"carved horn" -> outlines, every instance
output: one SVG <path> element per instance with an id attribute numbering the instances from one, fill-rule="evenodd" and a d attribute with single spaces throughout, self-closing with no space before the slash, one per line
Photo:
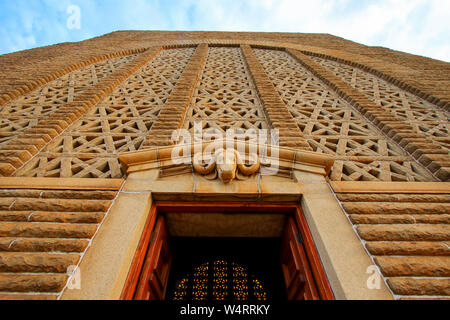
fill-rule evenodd
<path id="1" fill-rule="evenodd" d="M 193 164 L 195 171 L 203 175 L 205 175 L 209 174 L 215 169 L 216 163 L 215 159 L 211 159 L 211 160 L 206 166 L 202 165 L 200 159 L 201 153 L 198 153 L 194 155 Z"/>
<path id="2" fill-rule="evenodd" d="M 235 151 L 238 167 L 240 171 L 243 175 L 250 175 L 258 171 L 260 167 L 260 160 L 257 154 L 249 154 L 249 156 L 254 158 L 255 162 L 255 163 L 249 166 L 245 165 L 245 163 L 243 162 L 239 152 Z"/>

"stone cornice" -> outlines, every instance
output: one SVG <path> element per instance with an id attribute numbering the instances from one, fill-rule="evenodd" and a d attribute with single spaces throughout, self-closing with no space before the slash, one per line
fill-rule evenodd
<path id="1" fill-rule="evenodd" d="M 181 145 L 162 147 L 156 147 L 133 152 L 122 153 L 119 157 L 121 163 L 127 173 L 142 171 L 148 170 L 154 168 L 172 167 L 177 165 L 172 159 L 172 153 L 176 147 L 181 151 L 179 154 L 181 160 L 185 160 L 190 163 L 195 151 L 200 150 L 204 150 L 215 142 L 206 142 L 189 145 Z M 318 173 L 327 177 L 335 161 L 331 156 L 314 152 L 283 147 L 269 146 L 265 146 L 267 158 L 277 157 L 281 164 L 288 165 L 290 169 L 295 170 Z M 262 150 L 258 144 L 250 144 L 247 142 L 240 142 L 234 141 L 234 148 L 238 150 L 245 150 L 246 155 L 251 148 L 256 148 L 255 150 L 259 155 Z M 233 143 L 229 141 L 223 140 L 223 148 L 227 143 Z M 185 155 L 182 150 L 190 151 L 190 154 Z"/>

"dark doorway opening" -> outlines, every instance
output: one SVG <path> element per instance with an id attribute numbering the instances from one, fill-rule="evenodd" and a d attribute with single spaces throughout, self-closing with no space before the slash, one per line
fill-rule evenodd
<path id="1" fill-rule="evenodd" d="M 286 297 L 284 281 L 280 263 L 281 238 L 201 238 L 171 237 L 170 243 L 173 254 L 172 268 L 170 273 L 166 298 L 168 300 L 196 301 L 239 301 L 243 302 L 270 301 L 285 301 Z M 226 270 L 222 279 L 221 293 L 225 295 L 221 299 L 221 295 L 216 292 L 217 262 L 224 264 L 220 270 Z M 206 285 L 200 293 L 204 296 L 198 297 L 198 281 L 203 281 Z M 199 267 L 206 268 L 206 273 L 198 274 Z"/>
<path id="2" fill-rule="evenodd" d="M 214 283 L 213 301 L 222 295 L 231 297 L 240 295 L 223 292 L 227 286 L 220 286 L 229 279 L 240 278 L 241 291 L 256 290 L 247 288 L 242 278 L 258 280 L 259 292 L 265 293 L 265 301 L 288 300 L 333 300 L 334 296 L 325 273 L 305 218 L 299 205 L 295 203 L 284 203 L 194 202 L 156 202 L 152 206 L 120 298 L 126 300 L 171 300 L 178 279 L 188 278 L 182 286 L 185 290 L 189 290 L 188 275 L 198 268 L 196 288 L 202 287 L 202 296 L 207 296 L 209 283 Z M 185 300 L 189 301 L 188 294 L 184 294 Z M 235 277 L 232 272 L 242 275 Z M 253 297 L 261 296 L 252 292 Z M 255 278 L 248 278 L 249 274 Z M 210 297 L 205 301 L 211 301 Z"/>

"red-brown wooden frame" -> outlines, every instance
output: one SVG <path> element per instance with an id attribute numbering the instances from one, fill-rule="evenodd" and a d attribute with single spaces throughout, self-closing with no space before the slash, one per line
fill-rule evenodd
<path id="1" fill-rule="evenodd" d="M 140 274 L 149 245 L 152 232 L 156 222 L 157 215 L 162 213 L 185 212 L 189 211 L 199 213 L 229 213 L 233 212 L 274 213 L 292 213 L 304 241 L 304 246 L 309 263 L 319 295 L 321 300 L 335 300 L 334 296 L 321 262 L 305 218 L 298 203 L 286 202 L 182 202 L 158 201 L 153 203 L 137 249 L 121 295 L 121 300 L 133 300 Z"/>

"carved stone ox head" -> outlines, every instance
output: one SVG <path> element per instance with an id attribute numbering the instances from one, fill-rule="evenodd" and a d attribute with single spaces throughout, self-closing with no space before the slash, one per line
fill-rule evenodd
<path id="1" fill-rule="evenodd" d="M 244 180 L 245 176 L 249 176 L 258 171 L 260 167 L 260 162 L 259 158 L 256 154 L 250 155 L 250 165 L 246 165 L 238 151 L 234 150 L 230 150 L 218 149 L 214 155 L 206 159 L 206 163 L 204 165 L 200 160 L 201 154 L 199 153 L 194 155 L 194 159 L 193 166 L 196 172 L 203 175 L 208 179 L 216 179 L 218 176 L 224 183 L 228 183 L 235 179 Z"/>

